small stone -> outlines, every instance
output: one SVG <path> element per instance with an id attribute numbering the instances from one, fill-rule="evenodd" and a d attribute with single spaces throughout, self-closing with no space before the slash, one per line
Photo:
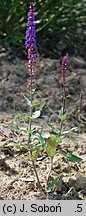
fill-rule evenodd
<path id="1" fill-rule="evenodd" d="M 83 175 L 79 173 L 76 175 L 76 178 L 75 189 L 78 190 L 86 188 L 86 177 Z"/>
<path id="2" fill-rule="evenodd" d="M 68 183 L 70 187 L 74 187 L 74 186 L 76 182 L 76 177 L 74 176 L 71 178 L 70 178 Z"/>

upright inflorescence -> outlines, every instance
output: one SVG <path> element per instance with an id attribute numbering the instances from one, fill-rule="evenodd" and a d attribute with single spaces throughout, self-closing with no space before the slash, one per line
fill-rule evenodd
<path id="1" fill-rule="evenodd" d="M 65 88 L 65 83 L 66 85 L 65 80 L 65 76 L 67 68 L 68 60 L 68 56 L 64 56 L 62 59 L 62 83 L 63 93 L 63 97 L 67 96 L 66 95 Z"/>
<path id="2" fill-rule="evenodd" d="M 30 4 L 30 11 L 28 13 L 27 20 L 28 20 L 26 33 L 25 42 L 25 46 L 27 50 L 28 54 L 28 74 L 30 77 L 31 78 L 29 84 L 31 84 L 32 85 L 34 81 L 32 78 L 35 74 L 36 70 L 35 72 L 35 61 L 37 57 L 36 50 L 36 40 L 35 25 L 36 25 L 35 22 L 34 6 L 33 1 L 32 0 Z"/>

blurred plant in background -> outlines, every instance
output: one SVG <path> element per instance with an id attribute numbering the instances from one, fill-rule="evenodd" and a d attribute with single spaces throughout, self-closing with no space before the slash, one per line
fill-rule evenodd
<path id="1" fill-rule="evenodd" d="M 85 30 L 86 14 L 85 7 L 86 9 L 86 0 L 80 1 L 82 0 L 65 0 L 67 1 L 61 0 L 54 0 L 54 4 L 52 0 L 35 0 L 36 16 L 36 23 L 37 29 L 36 27 L 37 37 L 37 46 L 40 53 L 46 57 L 55 57 L 62 51 L 62 55 L 66 55 L 66 49 L 70 51 L 72 48 L 72 50 L 77 48 L 81 53 L 81 48 L 83 47 L 84 49 L 84 43 L 86 34 Z M 21 1 L 15 0 L 0 0 L 0 43 L 5 45 L 9 43 L 9 45 L 14 45 L 22 49 L 23 51 L 24 43 L 24 38 L 26 26 L 26 18 L 28 10 L 29 0 L 19 0 Z M 51 44 L 51 40 L 52 38 L 52 42 Z"/>

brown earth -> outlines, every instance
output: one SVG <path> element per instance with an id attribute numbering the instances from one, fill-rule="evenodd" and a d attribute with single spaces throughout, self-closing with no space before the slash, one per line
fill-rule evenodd
<path id="1" fill-rule="evenodd" d="M 27 143 L 27 138 L 24 133 L 19 134 L 12 131 L 9 126 L 11 122 L 15 121 L 15 116 L 17 116 L 19 111 L 23 111 L 22 112 L 27 114 L 28 108 L 24 101 L 23 95 L 28 96 L 27 77 L 28 79 L 27 70 L 27 61 L 22 61 L 18 58 L 14 59 L 13 61 L 9 60 L 5 54 L 1 53 L 0 56 L 0 199 L 47 199 L 47 195 L 42 192 L 38 187 L 33 171 L 32 165 L 29 157 L 27 153 L 17 148 L 7 147 L 5 146 L 16 139 L 20 142 Z M 66 107 L 65 111 L 67 114 L 67 121 L 65 122 L 63 127 L 65 132 L 73 127 L 77 127 L 77 131 L 72 131 L 66 135 L 63 139 L 63 144 L 65 148 L 71 151 L 79 156 L 83 157 L 83 162 L 71 164 L 65 158 L 60 155 L 56 155 L 54 165 L 54 171 L 51 173 L 57 178 L 61 178 L 62 184 L 54 188 L 54 190 L 49 193 L 48 198 L 51 199 L 85 199 L 86 197 L 86 144 L 85 146 L 86 140 L 86 65 L 85 60 L 78 56 L 76 57 L 70 57 L 66 77 L 66 93 L 68 96 L 66 102 Z M 60 123 L 58 117 L 59 110 L 62 106 L 62 96 L 60 60 L 43 59 L 39 59 L 37 63 L 36 82 L 36 93 L 34 97 L 36 101 L 39 100 L 45 102 L 45 106 L 39 119 L 34 122 L 33 127 L 46 129 L 46 126 L 48 129 L 48 123 L 51 118 L 54 124 L 57 129 L 60 127 Z M 36 165 L 43 188 L 45 187 L 45 182 L 48 174 L 49 166 L 49 159 L 47 155 L 42 155 L 42 160 L 37 158 Z M 20 125 L 28 123 L 20 122 Z"/>

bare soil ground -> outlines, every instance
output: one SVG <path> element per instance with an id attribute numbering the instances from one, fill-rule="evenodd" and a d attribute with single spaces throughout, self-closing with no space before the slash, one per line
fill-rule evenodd
<path id="1" fill-rule="evenodd" d="M 28 79 L 27 70 L 27 61 L 21 61 L 18 57 L 12 61 L 7 58 L 7 56 L 1 55 L 0 58 L 0 199 L 47 199 L 47 195 L 40 191 L 36 182 L 32 166 L 30 159 L 27 153 L 17 148 L 13 148 L 11 147 L 7 148 L 4 146 L 17 138 L 20 142 L 27 143 L 27 138 L 24 133 L 18 134 L 14 133 L 10 127 L 10 123 L 15 120 L 15 114 L 16 116 L 20 110 L 24 113 L 28 112 L 28 107 L 24 102 L 23 95 L 28 96 L 27 77 Z M 71 166 L 71 163 L 68 164 L 66 158 L 57 155 L 54 163 L 54 176 L 58 178 L 61 177 L 62 181 L 61 187 L 57 186 L 53 191 L 49 193 L 48 198 L 51 199 L 86 199 L 86 141 L 86 65 L 85 60 L 78 56 L 76 57 L 69 57 L 69 63 L 68 68 L 66 76 L 66 92 L 68 96 L 67 98 L 66 105 L 67 120 L 64 124 L 64 131 L 74 127 L 78 128 L 77 132 L 71 132 L 64 137 L 63 141 L 65 148 L 80 156 L 84 158 L 83 162 L 75 163 Z M 48 122 L 51 117 L 55 127 L 59 128 L 60 123 L 58 119 L 59 108 L 60 109 L 62 105 L 62 100 L 61 73 L 60 60 L 56 60 L 46 59 L 40 58 L 37 63 L 36 82 L 36 95 L 34 96 L 35 100 L 40 100 L 45 102 L 46 104 L 39 119 L 34 122 L 33 127 L 40 128 L 44 128 L 48 127 Z M 45 182 L 47 177 L 49 166 L 49 159 L 47 155 L 42 159 L 36 161 L 36 167 L 38 171 L 41 183 L 45 188 Z M 21 125 L 24 122 L 20 122 Z"/>

